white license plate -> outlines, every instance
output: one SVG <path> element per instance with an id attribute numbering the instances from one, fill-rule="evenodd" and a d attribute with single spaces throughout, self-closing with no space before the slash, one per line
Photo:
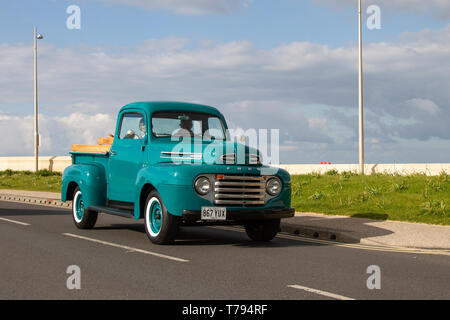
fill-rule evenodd
<path id="1" fill-rule="evenodd" d="M 201 210 L 201 220 L 226 220 L 226 207 L 202 207 Z"/>

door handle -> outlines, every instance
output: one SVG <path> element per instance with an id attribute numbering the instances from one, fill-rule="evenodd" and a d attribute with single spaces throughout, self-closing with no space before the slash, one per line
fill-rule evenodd
<path id="1" fill-rule="evenodd" d="M 113 155 L 117 155 L 117 153 L 115 151 L 111 150 L 110 149 L 110 154 Z"/>

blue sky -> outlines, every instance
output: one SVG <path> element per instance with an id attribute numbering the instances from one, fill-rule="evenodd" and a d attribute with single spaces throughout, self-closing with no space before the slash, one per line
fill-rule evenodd
<path id="1" fill-rule="evenodd" d="M 56 1 L 42 0 L 38 1 L 22 0 L 4 2 L 0 14 L 1 27 L 0 36 L 3 42 L 30 42 L 30 34 L 34 25 L 39 26 L 39 31 L 46 35 L 46 40 L 58 47 L 64 47 L 72 45 L 95 45 L 108 46 L 112 45 L 131 46 L 145 39 L 173 36 L 182 37 L 198 41 L 208 39 L 221 42 L 244 40 L 250 40 L 262 48 L 269 48 L 294 41 L 306 41 L 324 44 L 333 47 L 341 46 L 356 41 L 357 23 L 355 16 L 356 5 L 337 8 L 318 5 L 308 0 L 303 1 L 297 0 L 255 0 L 246 8 L 230 14 L 215 13 L 202 15 L 198 14 L 184 15 L 171 12 L 163 9 L 147 10 L 137 7 L 104 3 L 100 1 L 70 1 L 60 0 Z M 390 41 L 403 32 L 416 32 L 426 28 L 437 29 L 444 27 L 448 21 L 444 19 L 434 19 L 431 13 L 419 14 L 392 10 L 381 5 L 383 26 L 381 30 L 365 30 L 365 41 Z M 69 30 L 64 26 L 68 15 L 65 10 L 69 4 L 77 4 L 82 10 L 82 30 Z"/>
<path id="2" fill-rule="evenodd" d="M 227 116 L 231 125 L 236 127 L 279 128 L 282 136 L 280 158 L 282 163 L 316 163 L 320 161 L 339 163 L 357 162 L 357 37 L 356 0 L 208 0 L 81 0 L 77 1 L 55 0 L 16 0 L 3 3 L 0 13 L 0 85 L 0 134 L 17 122 L 32 116 L 32 26 L 37 25 L 45 40 L 39 40 L 40 107 L 42 126 L 42 154 L 67 154 L 70 143 L 92 143 L 95 138 L 113 130 L 115 113 L 123 104 L 137 100 L 178 100 L 199 102 L 216 106 Z M 450 134 L 447 123 L 450 119 L 449 93 L 450 79 L 450 3 L 439 0 L 368 0 L 363 5 L 378 4 L 381 9 L 381 30 L 364 29 L 366 128 L 366 162 L 450 162 Z M 28 138 L 33 131 L 29 124 L 21 139 L 0 142 L 0 155 L 31 155 L 33 151 Z M 81 30 L 66 29 L 66 8 L 73 3 L 81 7 Z"/>

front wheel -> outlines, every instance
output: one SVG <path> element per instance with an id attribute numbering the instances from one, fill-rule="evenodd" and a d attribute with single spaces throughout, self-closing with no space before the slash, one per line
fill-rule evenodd
<path id="1" fill-rule="evenodd" d="M 180 218 L 168 213 L 157 191 L 153 190 L 147 196 L 145 208 L 145 227 L 147 235 L 152 242 L 158 244 L 168 244 L 173 242 L 176 236 L 178 230 Z"/>
<path id="2" fill-rule="evenodd" d="M 250 222 L 245 224 L 245 228 L 246 232 L 250 239 L 254 241 L 263 242 L 267 242 L 272 240 L 280 230 L 280 219 L 276 219 L 272 220 L 254 222 Z"/>
<path id="3" fill-rule="evenodd" d="M 72 206 L 73 220 L 76 226 L 81 229 L 92 229 L 94 226 L 97 220 L 98 213 L 94 211 L 89 210 L 85 207 L 82 193 L 79 187 L 77 187 L 74 192 Z"/>

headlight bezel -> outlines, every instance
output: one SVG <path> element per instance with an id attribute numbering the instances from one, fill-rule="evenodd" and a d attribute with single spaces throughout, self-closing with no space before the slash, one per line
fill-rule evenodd
<path id="1" fill-rule="evenodd" d="M 281 179 L 275 176 L 273 176 L 266 180 L 265 190 L 268 195 L 272 197 L 275 197 L 280 195 L 282 191 L 283 187 L 283 185 Z M 279 187 L 278 186 L 278 191 L 274 192 L 271 191 L 269 187 L 270 182 L 274 182 L 278 183 Z"/>
<path id="2" fill-rule="evenodd" d="M 194 189 L 198 195 L 199 194 L 201 196 L 205 196 L 209 194 L 211 192 L 212 186 L 211 182 L 209 178 L 205 176 L 200 176 L 196 178 L 194 182 Z M 202 183 L 207 182 L 208 184 L 208 190 L 202 190 L 200 183 L 204 182 Z"/>

